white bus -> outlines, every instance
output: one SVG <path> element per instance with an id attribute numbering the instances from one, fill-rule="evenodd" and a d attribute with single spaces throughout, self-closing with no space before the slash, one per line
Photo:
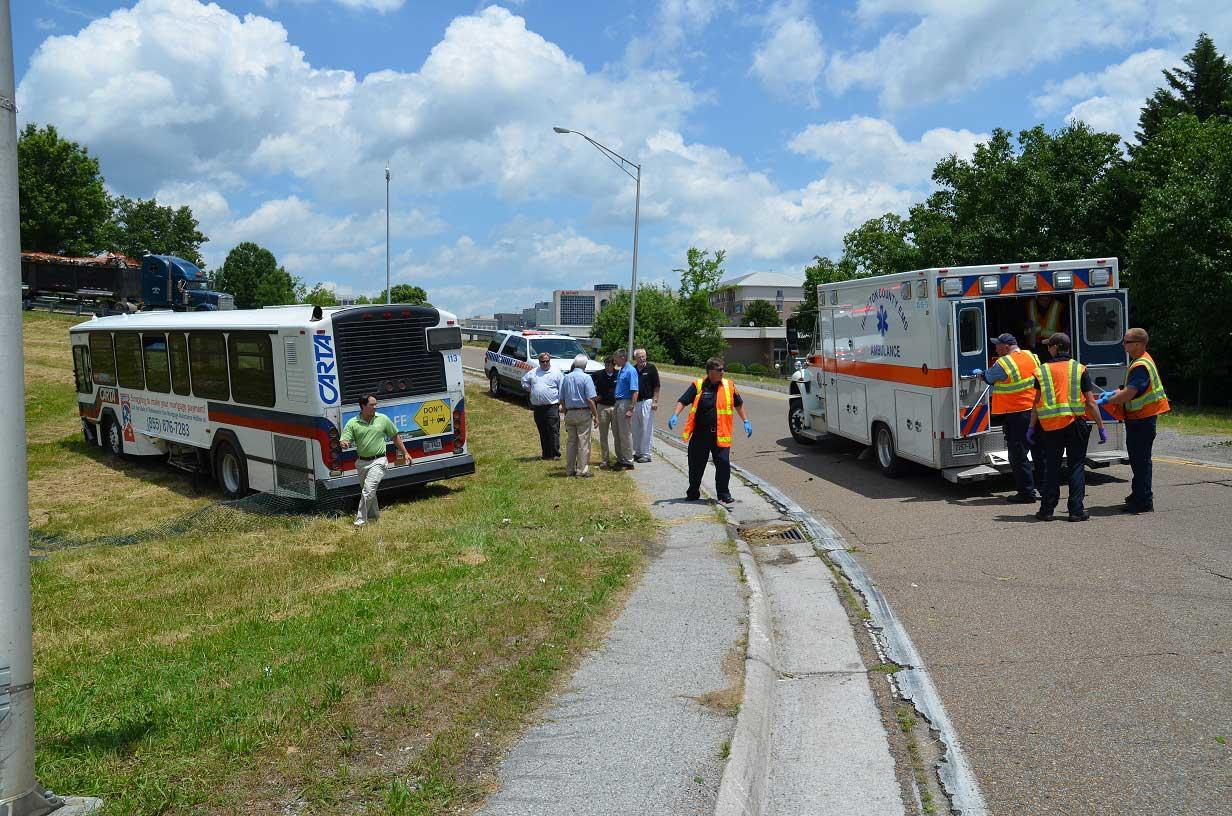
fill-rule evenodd
<path id="1" fill-rule="evenodd" d="M 354 450 L 342 451 L 338 437 L 347 420 L 358 413 L 358 399 L 370 393 L 399 429 L 411 459 L 397 464 L 389 445 L 390 468 L 381 488 L 394 488 L 474 473 L 475 463 L 467 448 L 460 331 L 455 316 L 429 306 L 394 305 L 323 309 L 306 306 L 211 312 L 150 312 L 93 319 L 70 329 L 77 395 L 85 439 L 118 455 L 165 456 L 173 466 L 213 475 L 229 498 L 256 491 L 303 499 L 320 500 L 358 494 Z"/>

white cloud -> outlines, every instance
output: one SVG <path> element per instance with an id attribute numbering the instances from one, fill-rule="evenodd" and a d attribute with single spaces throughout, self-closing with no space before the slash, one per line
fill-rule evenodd
<path id="1" fill-rule="evenodd" d="M 405 4 L 405 0 L 330 0 L 346 8 L 358 11 L 375 11 L 381 13 L 387 13 L 401 9 Z M 268 8 L 274 9 L 283 3 L 294 4 L 309 4 L 318 0 L 263 0 L 264 5 Z"/>
<path id="2" fill-rule="evenodd" d="M 783 96 L 802 96 L 809 107 L 817 107 L 816 84 L 825 64 L 825 55 L 819 29 L 802 0 L 784 0 L 774 4 L 766 18 L 764 38 L 755 51 L 750 71 L 769 90 Z"/>
<path id="3" fill-rule="evenodd" d="M 872 48 L 835 54 L 826 70 L 827 85 L 838 94 L 858 88 L 877 90 L 882 106 L 896 108 L 959 96 L 987 82 L 1020 73 L 1082 49 L 1124 48 L 1126 44 L 1170 38 L 1187 49 L 1200 29 L 1217 37 L 1232 32 L 1232 6 L 1222 0 L 1092 0 L 1080 3 L 1058 0 L 1023 3 L 1019 0 L 974 0 L 967 2 L 888 0 L 860 0 L 855 17 L 867 26 L 884 25 L 890 28 Z"/>
<path id="4" fill-rule="evenodd" d="M 1133 140 L 1143 102 L 1164 82 L 1162 71 L 1180 65 L 1180 54 L 1160 49 L 1149 49 L 1132 55 L 1122 62 L 1110 66 L 1099 72 L 1078 74 L 1062 81 L 1046 83 L 1042 93 L 1031 100 L 1036 112 L 1043 115 L 1053 114 L 1068 107 L 1067 119 L 1084 121 L 1095 129 L 1118 133 L 1128 141 Z"/>
<path id="5" fill-rule="evenodd" d="M 882 119 L 856 116 L 845 120 L 811 125 L 792 139 L 789 146 L 792 151 L 826 161 L 830 164 L 827 177 L 858 182 L 862 179 L 875 179 L 891 184 L 917 187 L 928 183 L 936 162 L 949 154 L 956 154 L 961 158 L 970 158 L 977 144 L 988 139 L 988 135 L 965 130 L 938 128 L 927 131 L 916 141 L 905 140 L 891 123 Z"/>
<path id="6" fill-rule="evenodd" d="M 734 0 L 660 0 L 650 34 L 632 38 L 626 49 L 625 64 L 638 68 L 653 60 L 671 64 L 678 62 L 681 56 L 694 57 L 704 55 L 704 48 L 687 48 L 688 38 L 698 36 L 720 13 L 733 11 L 735 5 Z"/>

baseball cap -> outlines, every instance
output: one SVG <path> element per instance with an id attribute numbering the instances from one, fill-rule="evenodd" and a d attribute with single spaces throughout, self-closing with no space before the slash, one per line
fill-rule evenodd
<path id="1" fill-rule="evenodd" d="M 1068 348 L 1072 345 L 1070 338 L 1067 334 L 1060 332 L 1055 333 L 1045 341 L 1045 345 L 1055 345 L 1061 347 Z"/>
<path id="2" fill-rule="evenodd" d="M 990 338 L 990 341 L 994 344 L 1017 345 L 1017 341 L 1014 335 L 1007 333 L 1003 333 L 996 337 Z"/>

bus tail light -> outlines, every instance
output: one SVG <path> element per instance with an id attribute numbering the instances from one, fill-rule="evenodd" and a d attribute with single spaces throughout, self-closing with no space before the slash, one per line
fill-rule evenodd
<path id="1" fill-rule="evenodd" d="M 459 404 L 455 408 L 453 412 L 454 438 L 454 453 L 459 454 L 463 452 L 466 440 L 466 420 L 465 411 L 463 405 Z"/>

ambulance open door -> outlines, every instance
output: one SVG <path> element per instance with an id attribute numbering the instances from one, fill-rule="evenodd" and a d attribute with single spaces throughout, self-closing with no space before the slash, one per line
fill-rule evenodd
<path id="1" fill-rule="evenodd" d="M 1074 348 L 1076 360 L 1087 367 L 1097 393 L 1116 389 L 1124 382 L 1127 357 L 1121 342 L 1127 327 L 1127 290 L 1100 291 L 1075 293 Z M 1113 421 L 1117 419 L 1106 407 L 1100 409 L 1105 421 Z"/>
<path id="2" fill-rule="evenodd" d="M 982 378 L 973 374 L 977 370 L 987 369 L 988 363 L 988 337 L 985 304 L 983 300 L 966 300 L 953 303 L 950 332 L 952 346 L 954 399 L 956 408 L 956 436 L 961 438 L 974 437 L 988 432 L 991 427 L 990 404 L 990 389 Z"/>

